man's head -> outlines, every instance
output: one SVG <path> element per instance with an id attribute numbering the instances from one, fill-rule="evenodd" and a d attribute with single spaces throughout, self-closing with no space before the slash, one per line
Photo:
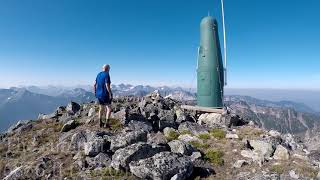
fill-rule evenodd
<path id="1" fill-rule="evenodd" d="M 104 66 L 103 64 L 102 70 L 106 72 L 109 72 L 110 68 L 110 65 L 109 64 L 105 64 Z"/>

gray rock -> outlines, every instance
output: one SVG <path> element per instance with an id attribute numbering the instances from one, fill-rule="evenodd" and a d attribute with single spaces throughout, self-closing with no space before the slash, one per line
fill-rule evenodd
<path id="1" fill-rule="evenodd" d="M 273 159 L 280 160 L 288 160 L 290 155 L 289 156 L 289 151 L 284 147 L 282 145 L 278 145 L 275 152 L 273 157 L 275 158 Z"/>
<path id="2" fill-rule="evenodd" d="M 57 111 L 54 112 L 50 114 L 45 115 L 47 114 L 39 114 L 38 116 L 38 120 L 51 119 L 56 118 L 58 116 Z"/>
<path id="3" fill-rule="evenodd" d="M 159 119 L 158 128 L 160 130 L 162 130 L 167 127 L 176 127 L 176 121 L 175 123 L 176 116 L 175 112 L 172 110 L 160 110 L 158 114 Z"/>
<path id="4" fill-rule="evenodd" d="M 18 121 L 14 126 L 13 124 L 7 131 L 8 134 L 13 133 L 13 132 L 18 130 L 19 128 L 28 127 L 28 124 L 32 121 L 28 120 L 22 120 Z"/>
<path id="5" fill-rule="evenodd" d="M 253 147 L 255 152 L 260 154 L 264 157 L 266 158 L 270 158 L 274 152 L 274 148 L 273 147 L 270 143 L 259 140 L 250 140 L 249 142 L 250 146 L 252 146 Z"/>
<path id="6" fill-rule="evenodd" d="M 237 134 L 227 133 L 225 138 L 228 139 L 238 139 L 239 137 Z"/>
<path id="7" fill-rule="evenodd" d="M 25 167 L 21 166 L 19 167 L 18 167 L 9 173 L 3 180 L 13 180 L 20 179 L 24 179 L 24 168 Z"/>
<path id="8" fill-rule="evenodd" d="M 172 135 L 170 134 L 177 133 L 178 135 L 178 131 L 175 129 L 171 127 L 167 127 L 163 129 L 163 133 L 165 137 L 169 137 Z"/>
<path id="9" fill-rule="evenodd" d="M 142 130 L 139 130 L 135 131 L 131 131 L 127 132 L 125 131 L 117 135 L 118 136 L 111 137 L 110 142 L 111 140 L 111 145 L 110 149 L 113 151 L 115 151 L 119 149 L 129 145 L 132 144 L 139 142 L 147 142 L 147 132 Z"/>
<path id="10" fill-rule="evenodd" d="M 61 128 L 61 132 L 67 132 L 71 130 L 76 128 L 78 124 L 77 123 L 75 120 L 71 120 L 69 121 L 63 125 L 62 130 Z"/>
<path id="11" fill-rule="evenodd" d="M 93 107 L 91 107 L 88 113 L 88 117 L 91 117 L 95 115 L 95 108 Z"/>
<path id="12" fill-rule="evenodd" d="M 63 113 L 65 114 L 61 114 L 63 115 L 59 117 L 58 120 L 59 122 L 64 123 L 69 122 L 67 121 L 72 120 L 73 116 L 68 113 Z"/>
<path id="13" fill-rule="evenodd" d="M 88 138 L 87 137 L 87 132 L 82 130 L 78 132 L 76 132 L 76 133 L 72 135 L 70 145 L 70 150 L 75 150 L 77 151 L 84 148 L 84 143 L 87 142 Z"/>
<path id="14" fill-rule="evenodd" d="M 203 123 L 208 125 L 209 126 L 214 126 L 218 125 L 219 126 L 225 126 L 225 124 L 224 119 L 223 119 L 221 114 L 217 113 L 204 113 L 203 115 L 202 113 L 198 119 L 198 123 L 201 124 Z"/>
<path id="15" fill-rule="evenodd" d="M 290 171 L 289 172 L 289 176 L 294 179 L 299 179 L 299 175 L 294 172 L 296 171 L 292 170 Z"/>
<path id="16" fill-rule="evenodd" d="M 261 167 L 265 160 L 265 158 L 262 154 L 255 151 L 247 150 L 242 150 L 241 153 L 242 156 L 248 158 L 252 159 L 255 162 Z"/>
<path id="17" fill-rule="evenodd" d="M 178 129 L 180 133 L 183 132 L 190 132 L 194 135 L 199 136 L 197 135 L 203 134 L 210 133 L 208 132 L 209 128 L 198 124 L 196 123 L 188 122 L 184 122 L 179 125 Z"/>
<path id="18" fill-rule="evenodd" d="M 86 162 L 87 162 L 90 169 L 102 168 L 111 167 L 111 162 L 112 160 L 107 154 L 103 153 L 99 153 L 98 155 L 92 158 L 90 157 L 86 157 Z"/>
<path id="19" fill-rule="evenodd" d="M 179 140 L 174 140 L 172 141 L 171 141 L 167 144 L 170 146 L 171 152 L 175 153 L 179 153 L 183 155 L 190 155 L 195 151 L 193 147 L 191 145 Z"/>
<path id="20" fill-rule="evenodd" d="M 108 149 L 108 145 L 106 141 L 102 138 L 98 137 L 94 137 L 89 141 L 85 143 L 84 144 L 84 151 L 85 155 L 90 156 L 95 156 L 102 152 L 102 153 L 107 151 Z"/>
<path id="21" fill-rule="evenodd" d="M 191 161 L 188 157 L 170 152 L 160 152 L 152 157 L 145 159 L 140 160 L 138 161 L 134 161 L 129 164 L 130 170 L 134 175 L 140 178 L 145 179 L 152 179 L 157 180 L 170 179 L 173 177 L 177 177 L 177 176 L 182 179 L 187 179 L 192 173 L 193 169 L 193 165 Z"/>
<path id="22" fill-rule="evenodd" d="M 67 112 L 71 114 L 76 114 L 81 108 L 81 106 L 77 103 L 75 102 L 71 102 L 67 105 L 66 110 Z"/>
<path id="23" fill-rule="evenodd" d="M 147 132 L 151 132 L 153 129 L 151 124 L 147 122 L 139 121 L 131 120 L 128 124 L 127 128 L 125 129 L 132 131 L 136 131 L 141 130 Z"/>
<path id="24" fill-rule="evenodd" d="M 148 134 L 147 138 L 147 142 L 150 144 L 154 144 L 163 145 L 167 144 L 167 140 L 164 135 L 160 132 L 156 133 L 152 133 Z"/>
<path id="25" fill-rule="evenodd" d="M 192 152 L 191 156 L 190 157 L 192 162 L 193 162 L 202 158 L 202 154 L 199 152 Z"/>
<path id="26" fill-rule="evenodd" d="M 116 119 L 121 120 L 119 121 L 123 124 L 126 124 L 128 120 L 128 116 L 129 110 L 128 108 L 122 108 L 121 110 L 113 114 L 112 117 Z"/>
<path id="27" fill-rule="evenodd" d="M 126 147 L 122 149 L 118 149 L 114 154 L 112 157 L 112 160 L 111 165 L 114 169 L 118 170 L 122 169 L 129 170 L 129 163 L 132 161 L 136 161 L 138 160 L 147 158 L 152 156 L 160 152 L 165 151 L 168 149 L 164 146 L 158 146 L 152 147 L 152 145 L 140 142 L 140 143 L 133 144 Z"/>

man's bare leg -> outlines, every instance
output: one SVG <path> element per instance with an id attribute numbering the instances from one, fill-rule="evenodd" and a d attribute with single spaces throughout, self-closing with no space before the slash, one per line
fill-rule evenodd
<path id="1" fill-rule="evenodd" d="M 106 105 L 106 124 L 110 123 L 109 122 L 109 121 L 111 114 L 112 110 L 111 105 Z"/>
<path id="2" fill-rule="evenodd" d="M 103 127 L 102 116 L 103 118 L 104 106 L 103 105 L 99 105 L 99 112 L 98 116 L 99 120 L 99 126 L 102 127 Z"/>

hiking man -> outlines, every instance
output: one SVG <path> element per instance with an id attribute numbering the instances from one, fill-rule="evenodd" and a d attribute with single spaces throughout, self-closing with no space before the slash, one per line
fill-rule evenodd
<path id="1" fill-rule="evenodd" d="M 109 73 L 110 69 L 110 65 L 106 64 L 102 66 L 102 72 L 100 72 L 97 76 L 95 81 L 94 88 L 95 95 L 98 100 L 99 108 L 99 123 L 100 127 L 107 127 L 109 122 L 107 121 L 109 121 L 112 110 L 111 106 L 112 96 L 111 87 L 111 82 Z M 106 110 L 106 120 L 105 125 L 102 120 L 103 112 L 105 112 Z"/>

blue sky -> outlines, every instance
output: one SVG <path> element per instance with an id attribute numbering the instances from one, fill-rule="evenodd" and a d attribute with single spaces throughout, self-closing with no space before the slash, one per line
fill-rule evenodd
<path id="1" fill-rule="evenodd" d="M 103 64 L 107 63 L 111 64 L 111 76 L 113 83 L 122 83 L 162 85 L 196 86 L 195 66 L 199 41 L 199 25 L 201 18 L 207 15 L 208 11 L 218 19 L 221 29 L 220 0 L 43 0 L 0 0 L 0 87 L 7 87 L 21 85 L 62 85 L 69 86 L 81 84 L 91 84 Z M 271 88 L 294 89 L 320 89 L 320 33 L 320 1 L 316 0 L 225 0 L 225 5 L 229 63 L 228 88 Z"/>

